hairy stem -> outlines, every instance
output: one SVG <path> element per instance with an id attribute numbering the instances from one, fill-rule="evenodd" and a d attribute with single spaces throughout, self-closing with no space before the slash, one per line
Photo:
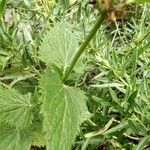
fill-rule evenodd
<path id="1" fill-rule="evenodd" d="M 72 61 L 69 67 L 62 80 L 64 82 L 66 80 L 73 69 L 77 61 L 81 55 L 84 51 L 88 44 L 96 33 L 99 28 L 103 22 L 106 16 L 106 11 L 104 11 L 100 14 L 102 15 L 98 18 L 96 23 L 92 29 L 89 34 L 86 38 L 85 40 L 80 47 L 78 51 Z"/>

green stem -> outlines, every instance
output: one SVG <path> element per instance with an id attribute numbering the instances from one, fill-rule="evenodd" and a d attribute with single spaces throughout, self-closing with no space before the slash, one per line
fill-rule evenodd
<path id="1" fill-rule="evenodd" d="M 73 69 L 77 61 L 81 55 L 84 51 L 88 44 L 96 33 L 100 26 L 103 22 L 106 16 L 106 11 L 102 11 L 104 12 L 101 12 L 101 16 L 97 19 L 97 21 L 95 25 L 92 29 L 89 34 L 85 40 L 82 44 L 80 48 L 75 56 L 72 61 L 69 67 L 62 80 L 64 82 L 66 80 Z"/>

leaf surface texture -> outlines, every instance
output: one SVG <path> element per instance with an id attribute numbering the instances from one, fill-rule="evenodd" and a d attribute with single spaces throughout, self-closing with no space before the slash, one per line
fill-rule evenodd
<path id="1" fill-rule="evenodd" d="M 1 87 L 0 88 L 0 121 L 3 122 L 7 123 L 13 126 L 22 127 L 27 127 L 31 123 L 33 116 L 32 111 L 33 105 L 31 103 L 31 96 L 30 94 L 24 95 L 20 94 L 20 93 L 13 89 L 5 89 Z"/>
<path id="2" fill-rule="evenodd" d="M 74 142 L 77 134 L 79 130 L 79 126 L 83 121 L 89 117 L 90 113 L 88 112 L 85 99 L 86 99 L 86 97 L 82 91 L 80 89 L 72 87 L 67 86 L 61 83 L 59 77 L 56 72 L 51 73 L 50 69 L 47 69 L 45 73 L 43 75 L 40 81 L 40 86 L 42 95 L 41 99 L 42 103 L 42 113 L 44 117 L 44 123 L 43 127 L 46 134 L 46 140 L 47 145 L 46 145 L 48 150 L 70 150 L 71 146 Z"/>
<path id="3" fill-rule="evenodd" d="M 54 28 L 53 28 L 44 36 L 43 41 L 40 47 L 39 56 L 40 59 L 44 62 L 48 64 L 50 63 L 53 64 L 53 63 L 59 67 L 59 68 L 63 68 L 63 72 L 65 72 L 72 60 L 72 59 L 77 51 L 78 45 L 78 43 L 73 32 L 72 31 L 70 26 L 67 22 L 63 21 L 58 23 L 57 23 Z"/>

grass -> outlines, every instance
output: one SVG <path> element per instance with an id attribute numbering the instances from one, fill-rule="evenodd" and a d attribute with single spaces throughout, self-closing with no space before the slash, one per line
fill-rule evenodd
<path id="1" fill-rule="evenodd" d="M 67 82 L 83 89 L 88 97 L 87 105 L 92 115 L 92 117 L 84 123 L 81 126 L 79 134 L 76 139 L 73 149 L 78 150 L 83 150 L 106 149 L 111 150 L 115 149 L 122 150 L 132 149 L 134 150 L 149 149 L 150 135 L 150 79 L 149 77 L 150 73 L 149 69 L 150 65 L 150 19 L 149 15 L 150 11 L 150 6 L 147 4 L 142 4 L 140 5 L 131 5 L 125 18 L 118 20 L 115 22 L 106 20 L 100 28 L 97 33 L 88 46 L 86 51 L 82 56 L 82 61 L 77 70 L 77 75 L 72 74 L 70 78 Z M 60 1 L 52 8 L 51 4 L 45 1 L 35 1 L 31 2 L 21 0 L 17 2 L 9 1 L 3 15 L 6 17 L 1 18 L 0 31 L 0 70 L 0 85 L 10 88 L 14 87 L 19 91 L 24 94 L 29 92 L 34 93 L 35 90 L 38 83 L 38 78 L 40 74 L 45 68 L 45 64 L 39 61 L 38 57 L 38 51 L 42 38 L 46 31 L 51 29 L 55 22 L 62 20 L 67 20 L 73 25 L 73 29 L 75 33 L 79 43 L 82 43 L 94 24 L 98 13 L 94 6 L 87 4 L 87 1 L 75 1 L 70 4 L 69 1 Z M 48 12 L 51 7 L 51 13 Z"/>

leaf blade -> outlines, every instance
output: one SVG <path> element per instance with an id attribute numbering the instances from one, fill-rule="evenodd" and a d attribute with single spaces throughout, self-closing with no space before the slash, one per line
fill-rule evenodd
<path id="1" fill-rule="evenodd" d="M 77 51 L 78 45 L 78 43 L 74 34 L 73 34 L 69 24 L 67 22 L 63 21 L 61 22 L 56 24 L 54 28 L 52 28 L 50 32 L 46 32 L 48 33 L 44 36 L 43 41 L 41 44 L 39 52 L 39 58 L 44 62 L 48 64 L 50 63 L 53 64 L 53 63 L 59 67 L 59 68 L 63 68 L 63 72 L 65 72 L 71 62 L 72 59 L 74 55 Z"/>
<path id="2" fill-rule="evenodd" d="M 0 17 L 3 15 L 5 10 L 6 6 L 8 0 L 2 0 L 0 4 Z"/>
<path id="3" fill-rule="evenodd" d="M 0 128 L 0 149 L 4 149 L 5 148 L 7 150 L 13 150 L 11 149 L 18 150 L 26 150 L 30 149 L 31 143 L 31 138 L 32 138 L 31 134 L 30 129 L 17 129 L 16 127 L 12 127 L 6 124 L 2 125 L 1 123 Z"/>
<path id="4" fill-rule="evenodd" d="M 47 70 L 40 80 L 40 84 L 42 95 L 41 99 L 43 100 L 42 103 L 42 109 L 41 111 L 44 117 L 44 123 L 43 127 L 46 132 L 47 146 L 48 149 L 59 150 L 68 150 L 72 147 L 71 146 L 75 140 L 76 135 L 79 129 L 79 125 L 88 117 L 89 117 L 89 113 L 87 109 L 85 100 L 86 98 L 82 91 L 76 88 L 70 87 L 67 86 L 62 84 L 57 74 L 53 73 L 52 74 L 50 70 Z"/>
<path id="5" fill-rule="evenodd" d="M 13 89 L 5 89 L 1 87 L 0 88 L 0 122 L 4 122 L 9 124 L 13 126 L 20 127 L 24 127 L 29 126 L 32 120 L 33 115 L 32 112 L 33 105 L 31 103 L 31 95 L 22 95 L 15 90 Z"/>
<path id="6" fill-rule="evenodd" d="M 139 143 L 135 149 L 136 150 L 143 150 L 145 146 L 149 141 L 150 143 L 150 136 L 146 136 L 144 137 L 143 137 L 141 141 Z"/>

